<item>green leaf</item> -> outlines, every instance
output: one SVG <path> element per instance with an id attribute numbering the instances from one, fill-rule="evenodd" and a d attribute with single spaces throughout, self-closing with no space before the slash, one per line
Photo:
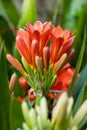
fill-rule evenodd
<path id="1" fill-rule="evenodd" d="M 17 10 L 13 2 L 11 1 L 13 0 L 1 0 L 2 3 L 6 13 L 7 13 L 8 16 L 11 22 L 12 22 L 16 27 L 19 19 L 19 15 Z"/>
<path id="2" fill-rule="evenodd" d="M 87 65 L 86 65 L 80 74 L 80 76 L 76 84 L 73 96 L 75 101 L 76 101 L 81 90 L 82 88 L 83 90 L 83 86 L 86 81 L 87 77 Z"/>
<path id="3" fill-rule="evenodd" d="M 9 123 L 9 114 L 10 100 L 9 93 L 8 80 L 7 71 L 6 64 L 6 60 L 4 52 L 4 45 L 2 45 L 0 49 L 0 128 L 3 130 L 10 130 Z"/>
<path id="4" fill-rule="evenodd" d="M 28 21 L 29 22 L 32 24 L 35 22 L 36 18 L 36 1 L 34 0 L 24 0 L 22 5 L 22 9 L 21 18 L 18 25 L 18 29 L 20 27 L 24 27 Z"/>
<path id="5" fill-rule="evenodd" d="M 84 83 L 81 87 L 81 89 L 79 93 L 78 98 L 77 97 L 76 102 L 73 109 L 73 114 L 75 114 L 79 108 L 83 101 L 84 97 L 85 90 L 87 92 L 86 88 L 87 90 L 87 78 L 86 76 L 86 81 L 84 81 Z"/>
<path id="6" fill-rule="evenodd" d="M 82 103 L 87 97 L 87 65 L 86 65 L 80 75 L 80 77 L 77 82 L 74 92 L 74 96 L 73 94 L 75 103 L 73 110 L 73 113 L 74 115 Z M 85 96 L 86 94 L 86 98 Z"/>
<path id="7" fill-rule="evenodd" d="M 8 24 L 6 20 L 1 16 L 0 17 L 0 32 L 1 36 L 5 42 L 5 45 L 7 49 L 11 54 L 12 52 L 13 45 L 14 35 L 10 29 Z"/>
<path id="8" fill-rule="evenodd" d="M 73 91 L 75 86 L 74 87 L 77 77 L 77 73 L 78 75 L 81 65 L 82 61 L 85 48 L 86 40 L 86 27 L 84 31 L 84 36 L 82 45 L 79 57 L 75 68 L 75 71 L 72 81 L 68 90 L 68 93 L 69 95 L 72 94 Z"/>
<path id="9" fill-rule="evenodd" d="M 11 130 L 17 130 L 17 128 L 22 128 L 22 124 L 24 121 L 23 114 L 22 116 L 21 103 L 15 98 L 13 98 L 11 103 L 10 112 L 10 126 Z M 7 130 L 7 129 L 6 128 L 6 130 Z"/>
<path id="10" fill-rule="evenodd" d="M 87 115 L 83 119 L 81 122 L 78 127 L 79 127 L 79 129 L 81 129 L 81 130 L 85 130 L 85 128 L 87 127 Z M 86 125 L 86 127 L 84 127 Z M 84 128 L 82 128 L 83 126 Z M 82 129 L 81 128 L 82 128 Z"/>

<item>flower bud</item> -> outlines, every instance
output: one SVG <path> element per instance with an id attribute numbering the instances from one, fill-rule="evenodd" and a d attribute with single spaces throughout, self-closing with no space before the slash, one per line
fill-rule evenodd
<path id="1" fill-rule="evenodd" d="M 70 130 L 78 130 L 77 126 L 75 126 Z"/>
<path id="2" fill-rule="evenodd" d="M 30 109 L 29 113 L 27 113 L 29 117 L 30 125 L 32 129 L 36 126 L 36 114 L 35 109 L 31 108 L 33 109 Z"/>
<path id="3" fill-rule="evenodd" d="M 36 66 L 38 70 L 42 75 L 43 72 L 43 62 L 41 57 L 37 56 L 36 55 L 35 60 Z"/>
<path id="4" fill-rule="evenodd" d="M 58 61 L 54 64 L 53 73 L 55 74 L 60 70 L 64 63 L 67 57 L 67 54 L 65 52 Z"/>
<path id="5" fill-rule="evenodd" d="M 23 130 L 31 130 L 26 123 L 23 123 L 22 128 L 23 126 Z"/>
<path id="6" fill-rule="evenodd" d="M 70 128 L 74 127 L 72 126 L 77 126 L 82 120 L 87 113 L 87 99 L 81 106 L 75 115 L 73 120 L 72 121 L 70 125 Z"/>
<path id="7" fill-rule="evenodd" d="M 52 123 L 54 124 L 56 121 L 57 126 L 61 126 L 60 125 L 64 119 L 65 115 L 66 117 L 66 112 L 68 100 L 68 96 L 66 92 L 64 92 L 60 97 L 57 103 L 52 112 Z"/>
<path id="8" fill-rule="evenodd" d="M 49 87 L 52 87 L 56 81 L 57 79 L 57 75 L 54 75 L 52 81 L 51 82 L 51 86 Z"/>
<path id="9" fill-rule="evenodd" d="M 49 65 L 50 57 L 50 51 L 49 47 L 44 47 L 43 50 L 43 59 L 45 68 L 48 69 Z"/>
<path id="10" fill-rule="evenodd" d="M 10 80 L 9 85 L 9 89 L 11 93 L 13 89 L 17 79 L 17 77 L 16 73 L 13 73 Z"/>
<path id="11" fill-rule="evenodd" d="M 19 78 L 19 83 L 21 87 L 23 90 L 27 90 L 28 86 L 27 80 L 22 76 L 23 77 Z"/>
<path id="12" fill-rule="evenodd" d="M 40 115 L 38 115 L 37 118 L 37 122 L 39 130 L 43 130 L 43 125 L 42 120 Z"/>
<path id="13" fill-rule="evenodd" d="M 29 72 L 29 65 L 25 59 L 24 57 L 21 58 L 22 62 L 22 63 L 26 71 Z"/>
<path id="14" fill-rule="evenodd" d="M 30 125 L 30 120 L 28 115 L 29 109 L 28 111 L 28 106 L 26 102 L 23 102 L 22 105 L 22 112 L 25 120 L 28 125 L 29 127 Z"/>
<path id="15" fill-rule="evenodd" d="M 40 102 L 41 117 L 44 121 L 45 120 L 47 119 L 48 115 L 47 102 L 45 98 L 46 97 L 43 97 Z"/>
<path id="16" fill-rule="evenodd" d="M 38 115 L 40 115 L 41 114 L 40 107 L 37 105 L 35 105 L 35 109 Z"/>
<path id="17" fill-rule="evenodd" d="M 67 117 L 69 117 L 72 111 L 73 104 L 74 102 L 73 97 L 70 97 L 68 101 L 67 110 Z"/>
<path id="18" fill-rule="evenodd" d="M 24 70 L 20 63 L 19 63 L 17 59 L 15 59 L 12 55 L 8 54 L 6 56 L 7 59 L 13 66 L 14 67 L 21 72 L 24 73 Z"/>

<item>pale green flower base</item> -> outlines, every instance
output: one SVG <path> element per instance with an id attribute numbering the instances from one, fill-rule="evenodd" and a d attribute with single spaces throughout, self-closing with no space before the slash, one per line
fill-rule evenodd
<path id="1" fill-rule="evenodd" d="M 83 119 L 87 113 L 87 100 L 85 101 L 84 102 L 81 106 L 77 112 L 73 117 L 73 113 L 72 115 L 73 108 L 72 110 L 73 104 L 74 102 L 72 97 L 68 97 L 67 93 L 65 93 L 67 92 L 63 93 L 57 102 L 56 106 L 54 107 L 52 111 L 52 116 L 50 120 L 48 117 L 48 113 L 47 100 L 43 97 L 40 102 L 40 104 L 38 107 L 36 104 L 35 108 L 31 108 L 31 109 L 28 108 L 28 104 L 25 102 L 22 103 L 22 110 L 25 121 L 23 124 L 23 130 L 80 130 L 82 127 L 82 123 L 81 123 Z"/>

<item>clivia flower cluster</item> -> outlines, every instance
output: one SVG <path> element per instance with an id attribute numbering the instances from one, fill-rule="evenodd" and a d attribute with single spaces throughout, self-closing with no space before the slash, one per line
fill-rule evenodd
<path id="1" fill-rule="evenodd" d="M 55 89 L 55 81 L 57 85 L 58 82 L 59 84 L 59 79 L 61 82 L 61 77 L 60 79 L 59 75 L 62 77 L 61 75 L 65 73 L 70 66 L 68 62 L 72 55 L 74 51 L 74 50 L 72 47 L 74 41 L 74 37 L 72 33 L 68 30 L 64 30 L 59 26 L 56 27 L 50 22 L 41 23 L 40 21 L 36 21 L 34 25 L 33 26 L 29 23 L 27 23 L 27 25 L 26 30 L 25 30 L 21 28 L 18 30 L 16 40 L 16 46 L 19 53 L 21 57 L 22 65 L 18 62 L 19 61 L 12 56 L 13 55 L 7 54 L 7 58 L 10 63 L 17 69 L 18 69 L 27 81 L 29 86 L 36 92 L 39 92 L 43 94 L 43 95 L 48 93 L 52 86 L 52 90 L 54 86 Z M 74 69 L 70 69 L 69 74 L 71 73 L 71 74 L 70 81 L 74 73 Z M 64 84 L 62 84 L 64 90 L 66 90 L 66 88 L 64 88 Z M 56 88 L 60 90 L 60 87 L 57 86 Z"/>

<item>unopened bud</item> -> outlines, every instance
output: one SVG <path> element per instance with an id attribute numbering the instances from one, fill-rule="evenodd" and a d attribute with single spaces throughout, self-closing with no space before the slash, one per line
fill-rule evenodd
<path id="1" fill-rule="evenodd" d="M 23 126 L 23 130 L 31 130 L 26 123 L 23 123 L 22 128 Z"/>
<path id="2" fill-rule="evenodd" d="M 43 72 L 43 62 L 41 57 L 37 56 L 36 55 L 35 60 L 36 66 L 40 73 L 42 74 Z"/>
<path id="3" fill-rule="evenodd" d="M 67 117 L 69 117 L 72 111 L 73 104 L 74 102 L 73 97 L 70 97 L 68 101 L 67 110 Z"/>
<path id="4" fill-rule="evenodd" d="M 42 120 L 40 115 L 38 115 L 37 118 L 37 122 L 39 130 L 43 130 L 43 125 Z"/>
<path id="5" fill-rule="evenodd" d="M 56 81 L 57 79 L 57 75 L 54 75 L 52 81 L 51 82 L 51 86 L 49 87 L 52 87 Z"/>
<path id="6" fill-rule="evenodd" d="M 40 105 L 41 114 L 41 118 L 44 120 L 48 118 L 48 113 L 47 102 L 44 96 L 41 100 Z"/>
<path id="7" fill-rule="evenodd" d="M 22 60 L 22 63 L 26 71 L 29 72 L 29 65 L 23 56 L 21 60 Z"/>
<path id="8" fill-rule="evenodd" d="M 45 68 L 48 69 L 49 65 L 50 57 L 50 51 L 49 47 L 44 47 L 43 50 L 43 59 Z"/>
<path id="9" fill-rule="evenodd" d="M 37 105 L 35 105 L 35 109 L 38 115 L 40 115 L 41 114 L 40 107 Z"/>
<path id="10" fill-rule="evenodd" d="M 30 120 L 28 115 L 29 109 L 28 111 L 28 106 L 26 102 L 23 102 L 22 105 L 22 112 L 25 120 L 28 125 L 29 127 L 30 125 Z"/>
<path id="11" fill-rule="evenodd" d="M 13 73 L 10 80 L 9 85 L 9 89 L 11 93 L 13 89 L 17 79 L 17 77 L 16 73 Z"/>
<path id="12" fill-rule="evenodd" d="M 60 70 L 64 63 L 67 57 L 67 54 L 65 52 L 58 61 L 54 64 L 53 73 L 55 74 Z"/>
<path id="13" fill-rule="evenodd" d="M 78 130 L 78 128 L 79 127 L 75 126 L 70 130 Z"/>
<path id="14" fill-rule="evenodd" d="M 19 78 L 19 83 L 21 87 L 23 90 L 27 90 L 28 86 L 28 83 L 26 79 L 22 76 L 23 77 Z"/>
<path id="15" fill-rule="evenodd" d="M 87 99 L 81 106 L 75 115 L 73 120 L 72 121 L 70 125 L 70 128 L 74 127 L 72 126 L 77 126 L 82 120 L 87 113 Z"/>
<path id="16" fill-rule="evenodd" d="M 30 125 L 32 129 L 36 126 L 36 114 L 35 109 L 31 108 L 33 109 L 30 109 L 29 113 L 28 113 Z"/>
<path id="17" fill-rule="evenodd" d="M 56 122 L 57 126 L 61 124 L 61 123 L 64 119 L 65 115 L 66 117 L 66 112 L 68 100 L 68 96 L 66 92 L 64 92 L 60 97 L 57 103 L 52 112 L 52 121 L 54 124 L 56 120 Z"/>
<path id="18" fill-rule="evenodd" d="M 23 73 L 25 73 L 24 69 L 23 68 L 20 63 L 19 63 L 17 59 L 15 59 L 12 55 L 8 54 L 6 56 L 7 59 L 13 66 L 14 67 L 18 70 Z"/>

